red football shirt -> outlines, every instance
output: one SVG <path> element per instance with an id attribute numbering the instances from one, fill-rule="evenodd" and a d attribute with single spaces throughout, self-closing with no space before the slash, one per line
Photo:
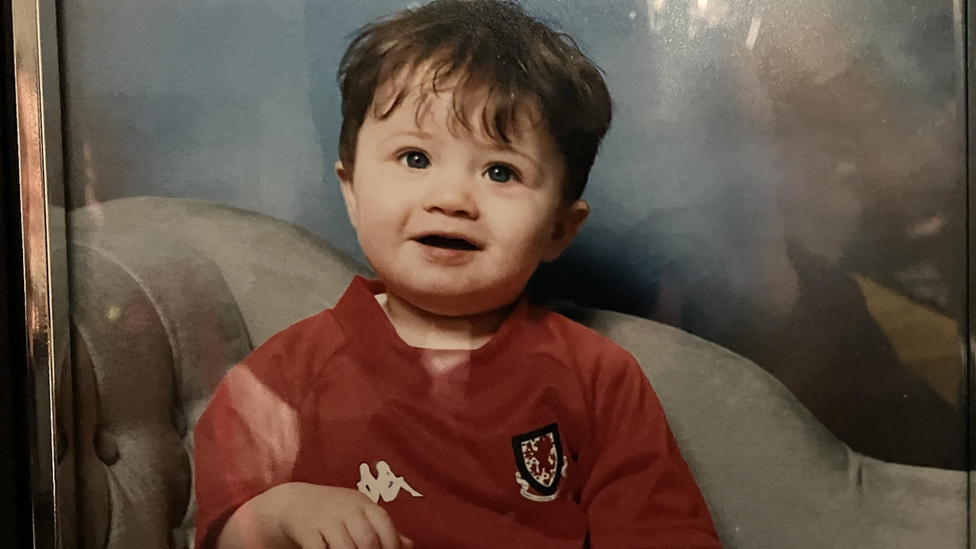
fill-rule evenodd
<path id="1" fill-rule="evenodd" d="M 275 485 L 292 481 L 359 489 L 387 510 L 399 531 L 416 542 L 417 549 L 505 548 L 560 549 L 708 549 L 720 547 L 705 502 L 677 447 L 658 399 L 634 358 L 605 337 L 554 312 L 521 301 L 489 342 L 475 351 L 431 351 L 408 346 L 400 338 L 373 295 L 384 290 L 379 282 L 355 279 L 335 307 L 301 321 L 273 336 L 225 377 L 195 429 L 195 475 L 198 506 L 196 540 L 199 549 L 212 547 L 223 524 L 240 505 Z"/>

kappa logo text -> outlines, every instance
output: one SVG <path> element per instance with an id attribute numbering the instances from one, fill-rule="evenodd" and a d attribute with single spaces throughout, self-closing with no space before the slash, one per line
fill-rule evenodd
<path id="1" fill-rule="evenodd" d="M 374 477 L 367 463 L 362 463 L 359 467 L 361 478 L 357 485 L 358 490 L 377 504 L 381 498 L 384 502 L 390 502 L 394 500 L 402 489 L 415 498 L 423 496 L 409 485 L 402 476 L 396 476 L 386 461 L 377 461 L 376 466 L 377 475 Z"/>

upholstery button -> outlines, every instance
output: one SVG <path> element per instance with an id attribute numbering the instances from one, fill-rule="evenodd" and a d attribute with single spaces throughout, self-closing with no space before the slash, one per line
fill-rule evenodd
<path id="1" fill-rule="evenodd" d="M 119 451 L 117 443 L 114 440 L 106 431 L 100 430 L 96 436 L 95 441 L 95 448 L 96 454 L 103 463 L 110 466 L 115 464 L 119 458 Z"/>

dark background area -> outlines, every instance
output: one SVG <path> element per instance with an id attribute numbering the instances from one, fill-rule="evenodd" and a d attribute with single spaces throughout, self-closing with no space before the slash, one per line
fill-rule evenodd
<path id="1" fill-rule="evenodd" d="M 14 101 L 12 28 L 10 2 L 0 2 L 0 53 L 2 57 L 2 90 L 0 94 L 0 205 L 0 327 L 0 548 L 30 547 L 32 543 L 29 489 L 29 448 L 26 424 L 26 403 L 24 397 L 26 362 L 25 348 L 26 338 L 22 275 L 23 269 L 20 231 L 18 168 L 16 142 L 16 113 Z"/>

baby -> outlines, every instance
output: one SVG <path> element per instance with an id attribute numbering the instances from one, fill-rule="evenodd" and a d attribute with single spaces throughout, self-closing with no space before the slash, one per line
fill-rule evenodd
<path id="1" fill-rule="evenodd" d="M 556 258 L 570 244 L 590 212 L 581 196 L 599 145 L 611 122 L 611 98 L 600 72 L 568 38 L 527 15 L 516 3 L 493 0 L 438 0 L 361 28 L 341 62 L 342 124 L 336 170 L 351 222 L 377 279 L 355 278 L 334 307 L 297 323 L 270 338 L 224 378 L 194 430 L 198 548 L 437 549 L 483 548 L 700 549 L 720 548 L 705 502 L 677 447 L 660 404 L 635 359 L 608 339 L 562 316 L 526 301 L 525 286 L 539 264 Z"/>

